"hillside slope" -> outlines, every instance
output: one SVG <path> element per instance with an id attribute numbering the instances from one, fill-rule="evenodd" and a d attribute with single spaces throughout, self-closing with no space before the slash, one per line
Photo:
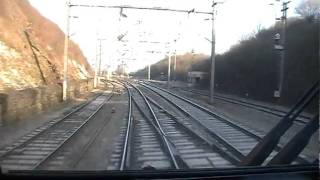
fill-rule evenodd
<path id="1" fill-rule="evenodd" d="M 282 97 L 278 99 L 273 96 L 274 92 L 277 88 L 280 60 L 279 52 L 273 48 L 274 42 L 273 37 L 276 33 L 281 32 L 279 25 L 263 30 L 254 36 L 246 40 L 242 41 L 224 54 L 217 57 L 216 70 L 216 89 L 225 93 L 235 94 L 241 96 L 249 96 L 249 98 L 288 105 L 292 105 L 313 83 L 319 79 L 319 25 L 315 22 L 311 22 L 305 19 L 289 19 L 288 23 L 286 45 L 286 53 L 284 65 L 284 75 L 283 92 Z"/>
<path id="2" fill-rule="evenodd" d="M 0 85 L 0 91 L 10 88 L 11 89 L 22 89 L 49 85 L 54 84 L 61 84 L 61 80 L 63 72 L 63 52 L 64 34 L 56 24 L 45 18 L 34 8 L 30 4 L 27 0 L 1 0 L 0 3 Z M 69 75 L 70 79 L 85 79 L 91 75 L 92 71 L 86 59 L 77 45 L 70 41 L 69 54 Z"/>

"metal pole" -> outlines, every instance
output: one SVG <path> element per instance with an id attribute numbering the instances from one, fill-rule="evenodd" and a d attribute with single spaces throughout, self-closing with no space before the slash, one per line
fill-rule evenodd
<path id="1" fill-rule="evenodd" d="M 176 60 L 177 62 L 176 51 L 176 39 L 175 41 L 175 45 L 174 58 L 174 81 L 176 81 L 176 73 L 177 75 L 176 68 L 177 63 Z"/>
<path id="2" fill-rule="evenodd" d="M 2 105 L 0 103 L 0 127 L 4 126 L 3 125 L 2 111 Z"/>
<path id="3" fill-rule="evenodd" d="M 148 66 L 148 80 L 152 79 L 151 78 L 151 63 L 149 63 Z"/>
<path id="4" fill-rule="evenodd" d="M 176 73 L 177 60 L 176 51 L 175 49 L 174 58 L 174 81 L 176 81 L 176 77 L 177 71 Z"/>
<path id="5" fill-rule="evenodd" d="M 98 39 L 96 42 L 96 54 L 95 67 L 94 82 L 94 88 L 98 87 L 97 86 L 97 82 L 98 70 Z"/>
<path id="6" fill-rule="evenodd" d="M 317 16 L 318 30 L 318 42 L 320 42 L 320 14 L 319 12 Z M 318 52 L 319 59 L 320 61 L 320 46 L 319 48 L 319 54 Z"/>
<path id="7" fill-rule="evenodd" d="M 69 40 L 69 34 L 70 16 L 70 0 L 68 0 L 66 6 L 67 4 L 67 14 L 66 27 L 66 31 L 64 45 L 64 60 L 63 83 L 63 101 L 66 101 L 67 99 L 68 81 L 68 58 Z"/>
<path id="8" fill-rule="evenodd" d="M 169 54 L 168 52 L 169 55 L 168 60 L 168 74 L 167 85 L 169 89 L 170 87 L 170 80 L 171 76 L 170 78 L 171 70 L 171 53 L 169 50 Z"/>
<path id="9" fill-rule="evenodd" d="M 211 58 L 211 70 L 210 87 L 210 104 L 213 104 L 214 102 L 214 86 L 215 80 L 214 82 L 215 65 L 215 36 L 214 19 L 214 12 L 215 12 L 214 8 L 216 4 L 213 0 L 212 9 L 212 41 Z"/>
<path id="10" fill-rule="evenodd" d="M 98 75 L 101 76 L 101 67 L 102 53 L 102 39 L 99 39 L 99 64 Z"/>
<path id="11" fill-rule="evenodd" d="M 283 11 L 282 18 L 282 35 L 281 40 L 283 49 L 281 50 L 280 59 L 280 66 L 279 83 L 278 88 L 279 96 L 277 97 L 281 97 L 281 96 L 283 89 L 284 75 L 285 63 L 286 45 L 286 38 L 287 20 L 287 11 L 288 9 L 287 4 L 290 2 L 283 2 L 283 6 L 282 13 Z"/>

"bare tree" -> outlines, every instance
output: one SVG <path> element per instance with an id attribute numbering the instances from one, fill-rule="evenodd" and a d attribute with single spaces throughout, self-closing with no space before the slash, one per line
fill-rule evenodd
<path id="1" fill-rule="evenodd" d="M 301 16 L 311 20 L 314 19 L 319 19 L 320 17 L 320 1 L 318 0 L 304 0 L 298 5 L 299 6 L 295 9 L 297 14 L 301 15 Z"/>
<path id="2" fill-rule="evenodd" d="M 250 39 L 252 38 L 256 38 L 259 33 L 264 29 L 263 25 L 260 23 L 258 24 L 257 24 L 256 28 L 250 32 L 246 34 L 243 34 L 240 38 L 239 42 L 245 41 Z"/>
<path id="3" fill-rule="evenodd" d="M 256 34 L 260 33 L 264 28 L 262 24 L 260 22 L 259 25 L 258 23 L 256 27 L 255 34 Z"/>

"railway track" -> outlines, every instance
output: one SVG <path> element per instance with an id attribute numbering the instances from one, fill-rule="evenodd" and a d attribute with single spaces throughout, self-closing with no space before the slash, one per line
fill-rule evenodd
<path id="1" fill-rule="evenodd" d="M 179 121 L 179 117 L 173 115 L 151 99 L 145 96 L 137 87 L 130 85 L 130 88 L 124 84 L 128 91 L 129 96 L 132 97 L 132 106 L 129 97 L 129 110 L 127 123 L 124 126 L 120 140 L 116 143 L 118 146 L 113 157 L 119 157 L 112 160 L 114 163 L 107 169 L 118 169 L 122 170 L 127 169 L 143 169 L 147 168 L 164 169 L 214 168 L 215 167 L 233 167 L 234 165 L 221 154 L 219 149 L 194 132 L 189 128 L 187 122 L 183 123 Z M 119 149 L 122 149 L 122 155 L 120 155 Z"/>
<path id="2" fill-rule="evenodd" d="M 194 103 L 189 100 L 165 90 L 155 86 L 150 86 L 149 84 L 141 83 L 140 84 L 149 90 L 163 98 L 167 101 L 203 127 L 209 133 L 222 144 L 224 145 L 226 149 L 236 156 L 240 160 L 242 160 L 262 138 L 264 134 L 258 132 L 248 128 L 240 124 L 236 124 L 221 116 L 216 114 L 205 108 Z M 302 155 L 293 163 L 306 163 L 313 161 L 308 157 Z M 274 156 L 280 148 L 279 146 L 276 150 L 271 153 L 264 163 L 267 164 Z"/>
<path id="3" fill-rule="evenodd" d="M 129 87 L 126 83 L 123 83 L 127 90 L 129 98 L 128 120 L 122 129 L 121 137 L 116 148 L 121 151 L 116 151 L 113 157 L 118 157 L 110 160 L 114 162 L 114 165 L 109 165 L 108 169 L 121 169 L 119 170 L 136 169 L 152 168 L 161 169 L 179 169 L 179 163 L 172 150 L 166 137 L 162 133 L 160 128 L 155 122 L 153 111 L 149 108 L 150 106 L 141 92 L 133 86 Z"/>
<path id="4" fill-rule="evenodd" d="M 116 143 L 114 153 L 112 154 L 108 169 L 113 170 L 159 169 L 182 169 L 231 167 L 238 166 L 242 160 L 252 149 L 259 141 L 263 135 L 256 132 L 250 131 L 225 119 L 220 118 L 201 107 L 181 99 L 167 92 L 142 83 L 140 88 L 128 83 L 123 83 L 127 90 L 129 98 L 128 118 L 125 122 L 121 130 L 120 137 Z M 160 98 L 164 99 L 169 102 L 187 116 L 180 116 L 167 109 L 156 101 Z M 193 128 L 195 123 L 200 124 L 206 134 Z M 274 151 L 263 164 L 267 164 L 278 151 Z M 293 163 L 305 163 L 305 160 L 300 157 Z M 159 97 L 151 96 L 151 92 Z M 150 89 L 149 94 L 144 90 Z M 206 136 L 209 135 L 211 139 Z"/>
<path id="5" fill-rule="evenodd" d="M 188 168 L 194 169 L 197 168 L 206 168 L 229 167 L 233 167 L 234 165 L 233 163 L 226 159 L 224 154 L 222 155 L 220 151 L 214 146 L 196 133 L 191 129 L 187 128 L 191 123 L 177 120 L 182 117 L 175 116 L 167 111 L 153 100 L 149 99 L 155 112 L 159 119 L 159 121 L 165 132 L 168 137 L 177 150 L 183 160 L 188 166 Z"/>
<path id="6" fill-rule="evenodd" d="M 214 98 L 227 102 L 234 104 L 235 104 L 250 108 L 266 113 L 279 117 L 284 117 L 287 113 L 287 111 L 282 110 L 259 104 L 255 103 L 248 102 L 243 100 L 237 99 L 232 98 L 219 95 L 215 95 Z M 175 89 L 191 93 L 207 97 L 209 97 L 209 93 L 207 91 L 201 90 L 192 89 L 180 88 L 175 88 Z M 304 125 L 308 122 L 310 121 L 311 117 L 305 115 L 301 115 L 295 119 L 296 124 L 300 124 Z"/>
<path id="7" fill-rule="evenodd" d="M 113 87 L 111 94 L 107 95 L 103 93 L 97 96 L 74 110 L 61 119 L 51 121 L 33 131 L 20 139 L 12 145 L 1 150 L 0 158 L 0 162 L 2 169 L 13 170 L 24 170 L 45 169 L 59 166 L 65 160 L 65 156 L 71 152 L 64 152 L 59 154 L 59 157 L 52 159 L 51 158 L 66 142 L 70 141 L 73 136 L 92 119 L 95 115 L 112 96 L 115 87 L 112 83 Z"/>
<path id="8" fill-rule="evenodd" d="M 134 85 L 130 84 L 132 90 L 131 91 L 134 104 L 133 112 L 132 116 L 135 127 L 133 130 L 133 136 L 134 138 L 133 143 L 133 147 L 131 152 L 133 161 L 130 166 L 134 168 L 140 168 L 171 169 L 178 169 L 185 168 L 186 164 L 182 160 L 176 149 L 172 144 L 164 132 L 163 128 L 160 124 L 159 120 L 155 113 L 150 104 L 143 93 L 137 88 Z"/>

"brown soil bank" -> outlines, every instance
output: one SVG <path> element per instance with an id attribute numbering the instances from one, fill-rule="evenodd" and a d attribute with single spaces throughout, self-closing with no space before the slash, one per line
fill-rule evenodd
<path id="1" fill-rule="evenodd" d="M 61 102 L 62 87 L 61 86 L 63 70 L 63 54 L 64 34 L 56 24 L 45 18 L 25 0 L 1 0 L 0 3 L 0 113 L 0 122 L 2 118 L 8 121 L 20 119 L 23 115 L 41 111 L 57 103 Z M 78 94 L 87 92 L 91 87 L 91 81 L 92 69 L 76 43 L 70 42 L 69 53 L 69 75 L 71 87 L 69 94 L 76 97 Z"/>

